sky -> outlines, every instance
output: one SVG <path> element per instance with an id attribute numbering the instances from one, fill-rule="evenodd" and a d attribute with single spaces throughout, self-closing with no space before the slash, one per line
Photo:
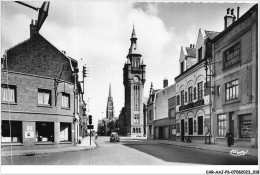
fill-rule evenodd
<path id="1" fill-rule="evenodd" d="M 81 71 L 83 65 L 88 66 L 89 74 L 85 81 L 85 101 L 89 102 L 89 112 L 93 117 L 93 121 L 96 126 L 97 120 L 105 117 L 107 101 L 110 82 L 115 111 L 115 117 L 119 116 L 120 111 L 124 105 L 123 67 L 130 47 L 130 39 L 134 24 L 137 39 L 137 43 L 139 51 L 146 66 L 146 79 L 144 91 L 145 97 L 149 97 L 149 90 L 152 81 L 154 89 L 159 89 L 163 88 L 163 81 L 166 77 L 169 81 L 169 85 L 174 84 L 174 78 L 179 75 L 179 59 L 181 46 L 188 46 L 196 43 L 198 32 L 200 28 L 207 30 L 221 32 L 224 28 L 224 18 L 227 8 L 234 8 L 237 15 L 237 7 L 240 6 L 240 17 L 252 7 L 256 1 L 244 1 L 244 3 L 213 3 L 140 2 L 130 1 L 93 1 L 72 0 L 62 1 L 58 0 L 50 2 L 49 14 L 39 33 L 60 50 L 65 50 L 67 55 L 77 60 Z M 6 2 L 1 1 L 1 53 L 3 56 L 5 50 L 29 38 L 29 27 L 31 19 L 38 19 L 38 12 L 26 7 L 11 1 Z M 40 7 L 43 1 L 27 1 L 26 3 L 36 7 Z"/>

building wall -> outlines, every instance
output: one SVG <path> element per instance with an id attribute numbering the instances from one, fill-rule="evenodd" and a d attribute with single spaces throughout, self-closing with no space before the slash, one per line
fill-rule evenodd
<path id="1" fill-rule="evenodd" d="M 215 110 L 214 115 L 214 132 L 213 136 L 218 144 L 225 144 L 225 139 L 218 134 L 218 116 L 222 114 L 226 115 L 227 124 L 226 125 L 226 132 L 229 128 L 234 134 L 236 145 L 244 145 L 257 147 L 258 143 L 257 136 L 257 132 L 258 127 L 257 120 L 257 111 L 256 107 L 258 102 L 257 97 L 257 81 L 258 83 L 257 74 L 257 37 L 257 14 L 255 11 L 251 14 L 245 16 L 242 21 L 230 27 L 226 33 L 216 40 L 213 44 L 214 48 L 213 53 L 214 62 L 220 63 L 214 67 L 215 75 L 213 84 L 216 87 L 214 95 L 214 101 L 213 105 Z M 223 57 L 225 51 L 236 43 L 240 43 L 240 63 L 226 69 L 223 69 L 224 55 Z M 225 99 L 226 95 L 225 88 L 226 83 L 234 80 L 238 80 L 238 98 L 234 100 L 228 101 Z M 252 121 L 252 138 L 241 138 L 241 124 L 242 116 Z M 220 94 L 217 93 L 217 87 L 220 87 Z M 231 126 L 233 122 L 235 127 Z"/>
<path id="2" fill-rule="evenodd" d="M 17 73 L 8 72 L 8 79 L 7 76 L 7 72 L 2 72 L 2 84 L 16 85 L 17 103 L 9 103 L 1 102 L 1 120 L 22 121 L 22 144 L 25 146 L 33 146 L 36 142 L 36 122 L 52 122 L 54 125 L 54 143 L 59 145 L 60 141 L 59 139 L 60 135 L 60 122 L 73 124 L 73 120 L 74 116 L 73 114 L 74 110 L 73 89 L 73 84 L 69 83 L 61 83 L 58 87 L 58 91 L 57 106 L 55 106 L 55 96 L 53 88 L 54 80 L 49 78 L 45 78 L 34 76 Z M 46 89 L 51 90 L 51 106 L 38 106 L 38 88 Z M 61 92 L 65 92 L 70 94 L 70 109 L 65 109 L 61 107 Z M 34 138 L 26 138 L 25 134 L 27 131 L 27 126 L 31 126 L 34 133 Z M 74 139 L 74 135 L 71 134 L 72 142 Z M 70 129 L 72 130 L 73 125 Z"/>

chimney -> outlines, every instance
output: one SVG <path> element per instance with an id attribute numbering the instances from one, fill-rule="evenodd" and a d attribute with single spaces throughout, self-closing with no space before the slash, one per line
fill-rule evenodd
<path id="1" fill-rule="evenodd" d="M 193 44 L 193 49 L 195 46 L 195 44 Z"/>
<path id="2" fill-rule="evenodd" d="M 38 31 L 36 25 L 37 27 L 37 20 L 35 20 L 35 24 L 34 25 L 34 21 L 32 18 L 30 26 L 30 37 L 34 36 L 34 35 L 38 34 Z"/>
<path id="3" fill-rule="evenodd" d="M 192 48 L 192 44 L 190 44 L 190 48 Z"/>
<path id="4" fill-rule="evenodd" d="M 163 81 L 163 88 L 169 87 L 168 86 L 168 79 L 166 77 Z"/>
<path id="5" fill-rule="evenodd" d="M 225 17 L 224 18 L 224 29 L 225 29 L 229 26 L 234 22 L 236 18 L 234 14 L 234 9 L 231 9 L 231 14 L 229 14 L 230 8 L 228 8 L 227 11 L 227 13 Z"/>
<path id="6" fill-rule="evenodd" d="M 238 5 L 237 10 L 237 20 L 239 17 L 239 13 L 240 7 Z"/>

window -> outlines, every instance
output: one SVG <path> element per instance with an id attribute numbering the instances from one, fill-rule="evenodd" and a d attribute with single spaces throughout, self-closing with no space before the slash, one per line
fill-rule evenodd
<path id="1" fill-rule="evenodd" d="M 218 115 L 218 119 L 217 117 L 218 123 L 218 136 L 223 137 L 225 137 L 226 131 L 226 115 L 224 114 Z"/>
<path id="2" fill-rule="evenodd" d="M 175 108 L 171 108 L 170 110 L 169 108 L 169 113 L 170 117 L 169 115 L 170 118 L 175 118 Z"/>
<path id="3" fill-rule="evenodd" d="M 203 82 L 199 82 L 198 85 L 198 100 L 201 100 L 202 99 L 203 91 L 202 93 L 202 88 Z"/>
<path id="4" fill-rule="evenodd" d="M 181 105 L 184 105 L 184 91 L 185 90 L 181 91 Z"/>
<path id="5" fill-rule="evenodd" d="M 189 87 L 188 90 L 189 99 L 189 103 L 192 103 L 192 87 Z"/>
<path id="6" fill-rule="evenodd" d="M 240 62 L 240 43 L 238 43 L 234 45 L 225 51 L 224 50 L 223 59 L 224 59 L 223 62 L 223 67 L 224 69 L 234 65 Z"/>
<path id="7" fill-rule="evenodd" d="M 196 87 L 194 87 L 194 100 L 196 100 Z"/>
<path id="8" fill-rule="evenodd" d="M 220 86 L 217 86 L 217 95 L 220 95 Z"/>
<path id="9" fill-rule="evenodd" d="M 203 135 L 203 116 L 198 116 L 198 135 Z"/>
<path id="10" fill-rule="evenodd" d="M 226 83 L 225 88 L 226 86 L 225 92 L 226 90 L 226 100 L 230 100 L 237 99 L 238 97 L 239 90 L 238 87 L 238 80 L 236 80 Z"/>
<path id="11" fill-rule="evenodd" d="M 180 96 L 178 94 L 177 99 L 177 105 L 180 105 Z"/>
<path id="12" fill-rule="evenodd" d="M 244 115 L 240 116 L 240 137 L 243 138 L 252 138 L 253 131 L 252 126 L 252 115 L 248 114 L 246 115 Z"/>
<path id="13" fill-rule="evenodd" d="M 152 125 L 149 125 L 149 133 L 151 136 L 152 132 Z"/>
<path id="14" fill-rule="evenodd" d="M 4 102 L 11 102 L 16 103 L 16 86 L 12 85 L 2 84 L 1 87 L 1 100 Z"/>
<path id="15" fill-rule="evenodd" d="M 54 142 L 54 122 L 36 122 L 36 141 L 41 142 Z"/>
<path id="16" fill-rule="evenodd" d="M 185 92 L 185 104 L 187 101 L 187 92 Z"/>
<path id="17" fill-rule="evenodd" d="M 135 128 L 133 128 L 133 133 L 135 133 Z"/>
<path id="18" fill-rule="evenodd" d="M 64 93 L 62 93 L 62 107 L 65 108 L 70 108 L 70 94 Z"/>
<path id="19" fill-rule="evenodd" d="M 72 141 L 71 140 L 71 123 L 60 123 L 60 142 Z"/>
<path id="20" fill-rule="evenodd" d="M 51 103 L 51 92 L 50 90 L 38 89 L 38 104 L 41 105 L 49 105 L 50 107 Z"/>
<path id="21" fill-rule="evenodd" d="M 201 46 L 198 50 L 198 61 L 201 61 L 202 59 L 202 48 Z"/>
<path id="22" fill-rule="evenodd" d="M 152 119 L 152 110 L 149 110 L 149 115 L 151 121 Z"/>
<path id="23" fill-rule="evenodd" d="M 181 73 L 185 72 L 184 71 L 184 62 L 185 61 L 181 62 Z"/>
<path id="24" fill-rule="evenodd" d="M 1 126 L 2 133 L 2 137 L 1 142 L 4 143 L 21 143 L 22 141 L 22 122 L 20 121 L 12 121 L 2 120 L 2 128 Z"/>
<path id="25" fill-rule="evenodd" d="M 136 114 L 134 116 L 134 123 L 139 123 L 139 116 L 140 115 Z"/>

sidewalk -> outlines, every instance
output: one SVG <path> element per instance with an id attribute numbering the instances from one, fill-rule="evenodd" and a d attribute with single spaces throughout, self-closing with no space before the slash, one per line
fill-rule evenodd
<path id="1" fill-rule="evenodd" d="M 172 145 L 185 147 L 190 148 L 200 149 L 209 150 L 220 152 L 224 152 L 229 153 L 232 151 L 230 150 L 236 150 L 233 152 L 239 152 L 243 151 L 247 153 L 244 155 L 251 156 L 258 156 L 258 149 L 256 148 L 240 147 L 232 145 L 231 147 L 225 146 L 226 145 L 213 144 L 209 144 L 191 143 L 181 142 L 169 140 L 150 140 L 161 144 L 168 144 Z"/>
<path id="2" fill-rule="evenodd" d="M 52 147 L 46 148 L 39 148 L 27 150 L 26 149 L 12 150 L 13 151 L 7 150 L 3 150 L 3 147 L 1 150 L 1 156 L 4 157 L 15 156 L 19 156 L 23 155 L 30 156 L 36 155 L 53 153 L 62 152 L 68 152 L 85 150 L 90 149 L 95 149 L 96 147 L 96 145 L 94 141 L 94 138 L 91 138 L 91 146 L 90 143 L 90 137 L 86 137 L 82 140 L 81 144 L 77 144 L 76 146 L 70 146 L 72 145 L 62 147 L 57 145 Z"/>

